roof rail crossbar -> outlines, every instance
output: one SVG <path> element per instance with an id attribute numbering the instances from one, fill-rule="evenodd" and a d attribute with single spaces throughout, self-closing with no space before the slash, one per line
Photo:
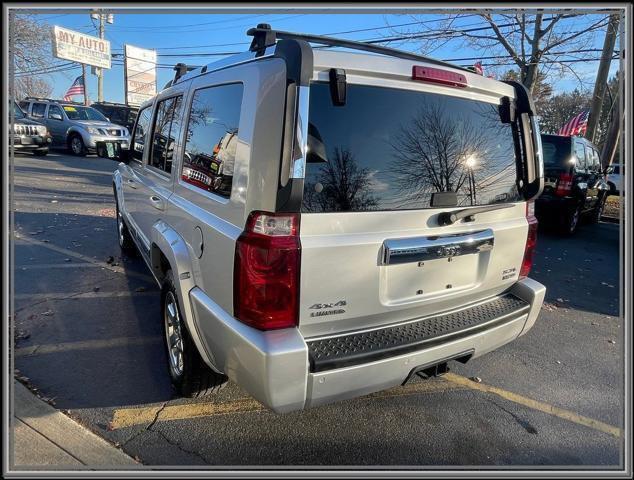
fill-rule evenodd
<path id="1" fill-rule="evenodd" d="M 175 74 L 174 78 L 171 83 L 171 85 L 176 84 L 180 78 L 188 72 L 193 70 L 197 67 L 189 66 L 188 66 L 184 63 L 178 63 L 172 68 L 175 70 Z"/>
<path id="2" fill-rule="evenodd" d="M 305 34 L 276 30 L 272 30 L 268 24 L 258 24 L 257 28 L 252 28 L 247 31 L 247 35 L 254 37 L 250 47 L 250 51 L 259 51 L 269 46 L 274 45 L 276 40 L 292 39 L 303 40 L 307 42 L 336 47 L 340 47 L 371 52 L 414 61 L 422 61 L 446 67 L 458 69 L 472 73 L 474 71 L 465 67 L 417 54 L 411 53 L 388 47 L 373 44 L 370 42 L 361 42 L 319 35 Z"/>

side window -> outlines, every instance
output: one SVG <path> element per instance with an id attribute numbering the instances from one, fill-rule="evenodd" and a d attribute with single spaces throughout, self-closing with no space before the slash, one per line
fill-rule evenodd
<path id="1" fill-rule="evenodd" d="M 30 102 L 26 101 L 20 101 L 18 104 L 23 111 L 28 114 Z"/>
<path id="2" fill-rule="evenodd" d="M 243 84 L 232 84 L 201 89 L 194 93 L 188 124 L 185 149 L 183 160 L 182 180 L 206 191 L 212 192 L 226 197 L 230 197 L 234 169 L 240 114 L 243 92 Z"/>
<path id="3" fill-rule="evenodd" d="M 586 154 L 586 168 L 589 174 L 590 173 L 595 171 L 593 160 L 592 149 L 588 144 L 585 148 Z"/>
<path id="4" fill-rule="evenodd" d="M 48 117 L 49 119 L 53 118 L 53 114 L 57 114 L 59 118 L 64 119 L 63 115 L 62 110 L 61 108 L 55 105 L 51 105 L 49 106 Z"/>
<path id="5" fill-rule="evenodd" d="M 131 148 L 131 155 L 134 160 L 142 162 L 144 148 L 149 130 L 152 107 L 151 105 L 140 111 L 134 131 Z"/>
<path id="6" fill-rule="evenodd" d="M 575 151 L 574 151 L 577 161 L 575 168 L 579 171 L 585 171 L 586 167 L 586 158 L 585 149 L 583 143 L 575 141 L 574 146 Z"/>
<path id="7" fill-rule="evenodd" d="M 46 104 L 40 103 L 34 103 L 32 107 L 32 111 L 31 116 L 41 118 L 43 118 L 46 110 Z"/>
<path id="8" fill-rule="evenodd" d="M 593 149 L 592 151 L 593 155 L 593 162 L 594 168 L 597 173 L 601 172 L 601 163 L 599 154 L 597 150 Z"/>
<path id="9" fill-rule="evenodd" d="M 182 122 L 181 116 L 182 100 L 182 96 L 177 97 L 171 97 L 161 101 L 158 104 L 152 139 L 152 149 L 148 164 L 151 166 L 169 173 L 171 172 L 172 163 L 174 151 L 181 132 Z"/>
<path id="10" fill-rule="evenodd" d="M 124 116 L 124 110 L 113 109 L 108 113 L 110 113 L 109 115 L 104 112 L 104 116 L 105 115 L 109 118 L 111 122 L 116 124 L 118 125 L 125 126 L 126 124 Z"/>

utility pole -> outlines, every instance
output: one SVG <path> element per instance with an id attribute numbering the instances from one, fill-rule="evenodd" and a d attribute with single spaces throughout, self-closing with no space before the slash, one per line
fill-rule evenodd
<path id="1" fill-rule="evenodd" d="M 89 102 L 88 98 L 88 94 L 86 76 L 86 64 L 82 64 L 82 76 L 84 88 L 84 105 L 88 106 Z"/>
<path id="2" fill-rule="evenodd" d="M 621 123 L 624 118 L 624 110 L 620 101 L 618 89 L 613 103 L 610 125 L 605 140 L 601 154 L 602 167 L 604 168 L 612 164 L 618 148 L 621 129 Z"/>
<path id="3" fill-rule="evenodd" d="M 600 117 L 606 88 L 608 75 L 619 25 L 620 18 L 620 14 L 612 14 L 607 27 L 602 54 L 598 70 L 593 94 L 591 107 L 585 136 L 589 141 L 594 142 L 596 136 L 596 132 Z"/>
<path id="4" fill-rule="evenodd" d="M 103 103 L 103 71 L 104 69 L 100 67 L 98 70 L 98 101 Z M 104 40 L 105 34 L 105 20 L 106 14 L 102 11 L 100 11 L 99 16 L 99 38 Z"/>
<path id="5" fill-rule="evenodd" d="M 98 34 L 100 39 L 105 39 L 105 24 L 108 23 L 112 25 L 114 16 L 105 12 L 104 9 L 97 9 L 91 11 L 91 20 L 98 20 L 99 24 L 97 28 L 98 30 Z M 98 79 L 98 101 L 101 102 L 104 100 L 103 95 L 103 79 L 104 69 L 100 67 L 95 67 L 92 72 L 97 75 Z"/>

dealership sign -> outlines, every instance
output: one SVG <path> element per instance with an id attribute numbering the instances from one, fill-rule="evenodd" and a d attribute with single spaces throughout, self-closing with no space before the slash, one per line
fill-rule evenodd
<path id="1" fill-rule="evenodd" d="M 58 58 L 69 60 L 85 64 L 108 69 L 111 68 L 111 54 L 109 41 L 70 30 L 57 26 L 53 26 L 53 55 Z"/>
<path id="2" fill-rule="evenodd" d="M 156 51 L 139 48 L 125 44 L 125 75 L 126 103 L 130 105 L 139 105 L 151 98 L 156 94 Z"/>

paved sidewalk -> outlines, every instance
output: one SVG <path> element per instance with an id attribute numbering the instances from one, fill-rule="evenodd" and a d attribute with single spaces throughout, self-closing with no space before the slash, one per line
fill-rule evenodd
<path id="1" fill-rule="evenodd" d="M 13 457 L 12 466 L 14 470 L 43 470 L 48 469 L 65 470 L 88 469 L 131 469 L 142 466 L 123 452 L 38 398 L 19 382 L 14 381 Z"/>

